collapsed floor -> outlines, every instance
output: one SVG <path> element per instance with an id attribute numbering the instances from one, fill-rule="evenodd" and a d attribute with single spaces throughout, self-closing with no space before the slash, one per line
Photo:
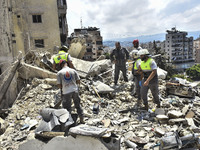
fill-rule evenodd
<path id="1" fill-rule="evenodd" d="M 85 124 L 98 127 L 99 128 L 107 128 L 107 134 L 112 132 L 120 138 L 120 149 L 124 149 L 133 148 L 133 143 L 137 144 L 137 149 L 143 149 L 158 148 L 159 146 L 166 147 L 163 143 L 167 137 L 172 137 L 176 132 L 181 137 L 196 133 L 199 135 L 193 140 L 189 139 L 187 143 L 182 143 L 182 149 L 190 147 L 198 149 L 200 145 L 199 140 L 200 128 L 199 130 L 200 122 L 200 97 L 196 96 L 192 98 L 183 98 L 173 95 L 166 95 L 166 81 L 161 79 L 159 81 L 159 86 L 162 108 L 158 109 L 155 109 L 151 93 L 148 94 L 150 108 L 148 112 L 141 109 L 137 109 L 136 107 L 137 98 L 131 95 L 132 91 L 132 81 L 126 82 L 120 81 L 119 86 L 114 88 L 114 91 L 106 92 L 107 91 L 102 92 L 98 91 L 100 94 L 102 103 L 98 113 L 93 111 L 94 104 L 99 102 L 100 98 L 97 96 L 92 87 L 96 81 L 100 80 L 108 85 L 112 85 L 112 75 L 104 75 L 107 77 L 95 77 L 94 73 L 92 78 L 85 78 L 82 75 L 82 83 L 79 88 L 81 97 L 81 105 L 84 111 L 85 120 Z M 27 84 L 22 90 L 12 107 L 8 110 L 9 115 L 4 120 L 0 118 L 1 128 L 0 133 L 1 149 L 19 149 L 19 145 L 35 138 L 35 129 L 43 118 L 39 115 L 40 109 L 54 107 L 56 96 L 59 96 L 59 90 L 56 85 L 56 80 L 47 78 L 44 79 L 35 78 L 26 80 Z M 31 127 L 30 120 L 35 120 Z M 76 113 L 74 106 L 72 113 Z M 181 146 L 175 143 L 174 147 Z M 25 128 L 25 127 L 29 123 L 29 127 Z M 108 70 L 112 68 L 111 67 L 106 69 Z M 90 69 L 92 68 L 88 67 L 86 68 Z"/>

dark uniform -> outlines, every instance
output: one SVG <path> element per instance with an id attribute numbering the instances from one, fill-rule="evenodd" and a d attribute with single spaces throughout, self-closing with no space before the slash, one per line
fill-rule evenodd
<path id="1" fill-rule="evenodd" d="M 120 70 L 121 70 L 123 74 L 124 80 L 125 81 L 127 82 L 128 80 L 126 72 L 126 60 L 129 59 L 129 55 L 128 51 L 124 48 L 120 48 L 118 51 L 118 49 L 114 49 L 111 54 L 110 57 L 111 61 L 115 61 L 114 60 L 116 61 L 115 66 L 115 71 L 114 82 L 116 86 L 119 76 L 119 74 Z"/>

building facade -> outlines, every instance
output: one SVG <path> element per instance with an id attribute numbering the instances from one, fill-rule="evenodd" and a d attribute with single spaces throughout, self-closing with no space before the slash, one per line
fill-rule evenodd
<path id="1" fill-rule="evenodd" d="M 10 68 L 13 61 L 15 61 L 21 50 L 23 57 L 29 51 L 35 51 L 35 50 L 48 52 L 53 53 L 55 46 L 60 46 L 61 44 L 65 44 L 67 38 L 68 32 L 67 24 L 66 19 L 66 11 L 67 7 L 66 0 L 1 0 L 0 3 L 0 46 L 0 85 L 3 80 L 7 74 Z M 18 85 L 17 74 L 16 74 L 6 94 L 5 99 L 5 104 L 0 105 L 0 107 L 6 108 L 10 106 L 15 99 L 19 91 Z"/>
<path id="2" fill-rule="evenodd" d="M 83 59 L 86 60 L 92 61 L 98 59 L 103 53 L 103 47 L 102 36 L 101 36 L 99 28 L 93 27 L 87 27 L 89 28 L 74 29 L 74 35 L 73 35 L 74 37 L 83 36 L 86 38 L 86 51 L 84 56 Z"/>
<path id="3" fill-rule="evenodd" d="M 20 49 L 24 54 L 31 50 L 43 50 L 48 51 L 52 53 L 55 46 L 59 46 L 66 42 L 67 33 L 66 14 L 66 0 L 33 0 L 12 0 L 12 12 L 13 31 L 12 38 L 14 55 L 16 55 Z"/>
<path id="4" fill-rule="evenodd" d="M 176 30 L 176 28 L 173 28 L 170 30 L 165 31 L 167 32 L 165 42 L 165 51 L 167 58 L 168 56 L 168 61 L 172 63 L 174 67 L 174 69 L 186 69 L 190 67 L 194 64 L 193 51 L 193 37 L 187 37 L 187 32 L 181 31 Z"/>
<path id="5" fill-rule="evenodd" d="M 200 63 L 200 38 L 196 38 L 198 39 L 194 40 L 194 53 L 195 63 Z"/>

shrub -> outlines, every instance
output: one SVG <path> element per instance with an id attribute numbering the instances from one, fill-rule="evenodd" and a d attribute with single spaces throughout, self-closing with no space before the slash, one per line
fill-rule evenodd
<path id="1" fill-rule="evenodd" d="M 193 79 L 196 79 L 194 80 L 198 79 L 199 81 L 200 77 L 200 64 L 197 64 L 195 65 L 190 68 L 186 70 L 187 75 Z"/>

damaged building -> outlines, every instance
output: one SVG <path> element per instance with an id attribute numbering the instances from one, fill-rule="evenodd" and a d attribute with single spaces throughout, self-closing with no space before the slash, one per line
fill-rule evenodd
<path id="1" fill-rule="evenodd" d="M 90 61 L 97 60 L 103 53 L 103 41 L 102 43 L 103 39 L 102 36 L 101 36 L 99 28 L 93 27 L 90 27 L 86 28 L 74 29 L 74 32 L 71 37 L 72 39 L 75 38 L 80 37 L 84 37 L 84 38 L 86 41 L 86 51 L 83 57 L 84 60 L 88 60 Z"/>
<path id="2" fill-rule="evenodd" d="M 184 31 L 178 31 L 175 27 L 170 30 L 165 31 L 167 32 L 165 40 L 165 52 L 169 60 L 173 65 L 173 68 L 176 70 L 183 70 L 189 68 L 193 65 L 194 65 L 193 48 L 193 37 L 187 37 L 188 33 Z"/>
<path id="3" fill-rule="evenodd" d="M 82 35 L 90 37 L 89 39 L 74 38 L 76 42 L 70 48 L 69 52 L 72 57 L 72 61 L 81 79 L 81 83 L 79 89 L 84 116 L 84 124 L 81 125 L 74 105 L 72 104 L 72 114 L 58 105 L 62 101 L 60 89 L 57 86 L 56 74 L 52 69 L 53 46 L 58 45 L 65 41 L 65 20 L 64 14 L 65 14 L 66 3 L 62 0 L 54 1 L 33 1 L 29 0 L 25 1 L 21 0 L 22 4 L 11 1 L 1 0 L 0 18 L 1 36 L 0 40 L 1 48 L 1 69 L 0 102 L 3 109 L 0 109 L 0 150 L 60 150 L 71 149 L 78 150 L 82 149 L 87 150 L 122 150 L 143 149 L 147 150 L 152 149 L 179 149 L 186 150 L 190 148 L 196 149 L 200 149 L 200 91 L 199 82 L 190 83 L 177 79 L 169 81 L 165 79 L 167 72 L 161 69 L 157 70 L 159 81 L 159 95 L 161 102 L 161 108 L 156 108 L 151 92 L 148 93 L 149 107 L 149 111 L 136 107 L 137 102 L 137 98 L 131 94 L 134 88 L 132 73 L 128 71 L 128 82 L 124 82 L 121 74 L 119 80 L 119 86 L 115 87 L 113 81 L 113 65 L 109 59 L 96 60 L 102 52 L 102 39 L 98 28 L 78 29 L 76 36 Z M 51 17 L 55 16 L 57 21 L 51 19 L 56 27 L 55 31 L 56 33 L 52 40 L 57 40 L 48 45 L 48 36 L 52 34 L 50 31 L 44 34 L 47 29 L 40 35 L 38 31 L 34 32 L 36 27 L 44 29 L 43 23 L 45 23 L 46 15 L 45 10 L 48 10 L 51 5 L 56 6 L 51 10 L 55 13 Z M 25 20 L 30 23 L 30 33 L 26 25 L 23 26 Z M 8 96 L 13 96 L 13 101 L 7 101 Z M 12 17 L 17 25 L 13 28 Z M 35 48 L 29 53 L 27 53 L 30 47 Z M 94 61 L 80 60 L 84 56 L 86 60 L 91 59 Z M 87 49 L 90 55 L 84 53 Z M 21 47 L 21 52 L 15 52 L 14 50 L 20 50 Z M 32 3 L 34 7 L 27 7 Z M 58 6 L 62 11 L 57 11 Z M 26 16 L 21 13 L 26 11 Z M 73 49 L 78 51 L 73 54 Z M 93 33 L 97 37 L 93 39 Z M 21 30 L 20 26 L 26 28 Z M 38 10 L 33 8 L 37 6 Z M 14 8 L 15 5 L 19 7 Z M 58 17 L 59 12 L 61 16 Z"/>
<path id="4" fill-rule="evenodd" d="M 56 52 L 56 47 L 66 43 L 68 32 L 68 28 L 66 19 L 66 15 L 67 5 L 66 0 L 42 0 L 44 1 L 38 0 L 33 1 L 31 0 L 2 0 L 0 6 L 1 7 L 0 22 L 1 33 L 0 42 L 1 46 L 0 51 L 1 56 L 0 61 L 0 73 L 4 73 L 9 70 L 11 62 L 14 62 L 17 58 L 19 54 L 19 50 L 21 52 L 23 57 L 31 51 L 47 51 L 52 54 L 52 53 Z M 20 87 L 17 87 L 17 76 L 16 74 L 10 87 L 5 97 L 8 101 L 1 107 L 6 107 L 10 106 L 20 90 Z M 3 74 L 1 77 L 3 78 Z"/>
<path id="5" fill-rule="evenodd" d="M 162 107 L 156 109 L 151 93 L 148 93 L 149 105 L 150 109 L 147 111 L 136 108 L 137 98 L 131 95 L 133 89 L 131 75 L 129 74 L 129 82 L 124 82 L 120 76 L 119 87 L 113 87 L 112 64 L 110 60 L 105 59 L 93 62 L 81 60 L 76 58 L 72 58 L 73 63 L 81 78 L 81 84 L 79 88 L 81 99 L 81 105 L 84 111 L 84 116 L 85 124 L 79 124 L 75 107 L 73 105 L 71 114 L 61 107 L 55 108 L 57 103 L 60 99 L 60 91 L 56 85 L 56 73 L 49 71 L 48 68 L 41 68 L 35 60 L 43 62 L 43 55 L 39 55 L 35 51 L 32 57 L 25 58 L 30 60 L 21 61 L 16 72 L 20 73 L 20 77 L 27 81 L 17 98 L 12 107 L 1 113 L 0 124 L 0 143 L 2 149 L 23 150 L 29 149 L 32 150 L 52 150 L 56 149 L 60 150 L 69 149 L 85 149 L 90 150 L 97 149 L 106 150 L 147 149 L 180 149 L 185 150 L 188 148 L 200 149 L 200 132 L 199 128 L 200 124 L 200 107 L 199 87 L 190 83 L 187 84 L 180 80 L 170 81 L 164 80 L 167 75 L 161 74 L 166 71 L 158 71 L 160 98 Z M 169 81 L 176 86 L 180 85 L 180 89 L 173 92 L 167 90 Z M 188 97 L 191 88 L 194 93 Z M 40 59 L 35 59 L 38 55 Z M 181 88 L 185 91 L 181 93 Z M 26 62 L 31 62 L 31 64 L 25 63 Z M 5 114 L 9 115 L 4 118 Z"/>

